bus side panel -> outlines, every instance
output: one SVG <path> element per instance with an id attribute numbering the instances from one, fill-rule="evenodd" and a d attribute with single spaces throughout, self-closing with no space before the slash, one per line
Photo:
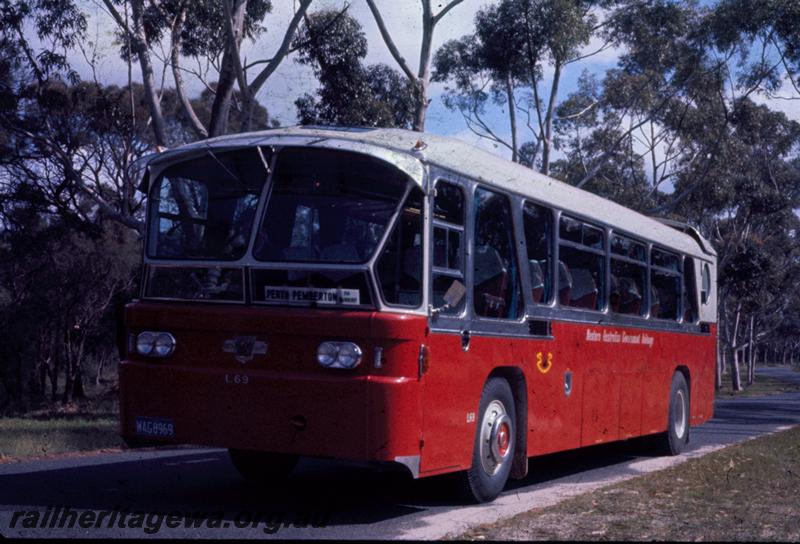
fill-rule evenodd
<path id="1" fill-rule="evenodd" d="M 552 340 L 530 339 L 515 339 L 514 346 L 516 359 L 525 370 L 528 388 L 528 432 L 527 447 L 529 456 L 540 455 L 579 447 L 581 432 L 581 383 L 578 366 L 572 362 L 574 358 L 568 353 L 571 349 L 566 343 L 558 343 Z M 568 396 L 565 392 L 564 382 L 566 373 L 572 373 L 572 385 Z"/>
<path id="2" fill-rule="evenodd" d="M 703 423 L 713 417 L 713 406 L 715 391 L 716 367 L 716 325 L 711 325 L 710 330 L 710 335 L 704 339 L 702 349 L 698 350 L 699 354 L 696 375 L 691 377 L 691 399 L 690 412 L 692 425 Z"/>
<path id="3" fill-rule="evenodd" d="M 479 406 L 483 386 L 492 370 L 500 366 L 514 366 L 512 339 L 476 335 L 472 335 L 468 351 L 462 351 L 460 334 L 433 333 L 429 338 L 430 357 L 429 366 L 423 377 L 423 437 L 424 443 L 421 460 L 421 473 L 428 475 L 466 469 L 471 466 L 475 434 L 480 417 Z"/>
<path id="4" fill-rule="evenodd" d="M 667 427 L 670 388 L 676 368 L 683 366 L 689 370 L 690 402 L 690 424 L 696 425 L 708 420 L 713 415 L 714 377 L 716 351 L 714 334 L 690 334 L 654 331 L 647 333 L 654 337 L 654 343 L 642 386 L 643 393 L 642 406 L 642 434 L 651 434 L 664 432 Z"/>

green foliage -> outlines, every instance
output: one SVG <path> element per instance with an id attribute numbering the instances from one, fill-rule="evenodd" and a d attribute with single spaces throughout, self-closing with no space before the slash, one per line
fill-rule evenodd
<path id="1" fill-rule="evenodd" d="M 166 0 L 161 2 L 148 2 L 144 4 L 143 19 L 145 32 L 149 45 L 155 45 L 169 36 L 173 22 L 181 12 L 185 12 L 186 19 L 181 28 L 179 36 L 181 53 L 187 56 L 202 58 L 206 57 L 217 58 L 221 56 L 225 47 L 226 39 L 225 15 L 222 2 L 215 0 Z M 243 28 L 243 38 L 256 41 L 267 30 L 263 23 L 264 18 L 272 11 L 272 0 L 247 0 Z M 123 59 L 135 58 L 135 53 L 131 56 L 127 50 L 128 41 L 121 31 L 117 31 L 117 40 L 120 45 L 120 52 Z M 120 12 L 124 13 L 124 2 L 115 0 Z"/>
<path id="2" fill-rule="evenodd" d="M 140 249 L 138 236 L 116 223 L 107 222 L 93 232 L 87 232 L 60 221 L 45 223 L 33 208 L 16 208 L 14 212 L 17 227 L 3 231 L 0 253 L 0 285 L 4 294 L 0 301 L 0 329 L 5 340 L 0 346 L 0 407 L 11 405 L 17 407 L 32 406 L 44 400 L 65 402 L 82 396 L 84 375 L 90 374 L 87 362 L 113 358 L 115 346 L 112 333 L 114 305 L 131 296 L 138 268 Z"/>
<path id="3" fill-rule="evenodd" d="M 363 61 L 367 53 L 367 41 L 360 24 L 345 11 L 326 10 L 309 15 L 295 40 L 295 45 L 298 49 L 298 62 L 312 67 L 320 85 L 316 95 L 305 94 L 295 102 L 301 124 L 325 124 L 350 126 L 411 127 L 416 102 L 414 88 L 399 72 L 383 64 L 363 66 Z"/>

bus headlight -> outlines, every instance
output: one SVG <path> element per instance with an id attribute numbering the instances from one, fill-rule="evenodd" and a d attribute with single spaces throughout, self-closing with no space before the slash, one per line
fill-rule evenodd
<path id="1" fill-rule="evenodd" d="M 174 337 L 168 333 L 160 333 L 156 336 L 154 344 L 153 355 L 160 357 L 167 357 L 173 353 L 175 348 L 176 343 Z"/>
<path id="2" fill-rule="evenodd" d="M 136 350 L 139 355 L 150 357 L 157 357 L 162 358 L 167 357 L 174 352 L 176 344 L 175 338 L 170 333 L 160 332 L 144 331 L 137 336 L 136 343 Z"/>
<path id="3" fill-rule="evenodd" d="M 362 350 L 357 344 L 350 342 L 324 342 L 319 345 L 317 352 L 317 360 L 320 365 L 327 368 L 334 368 L 351 369 L 356 367 L 360 363 L 362 356 Z"/>
<path id="4" fill-rule="evenodd" d="M 138 354 L 145 356 L 150 356 L 154 348 L 155 336 L 152 332 L 142 332 L 137 336 L 136 345 L 136 350 Z"/>

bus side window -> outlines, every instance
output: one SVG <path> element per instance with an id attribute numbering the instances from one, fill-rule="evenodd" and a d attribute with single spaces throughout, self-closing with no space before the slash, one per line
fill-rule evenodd
<path id="1" fill-rule="evenodd" d="M 651 254 L 651 267 L 650 271 L 651 291 L 651 316 L 658 319 L 679 320 L 679 308 L 681 293 L 681 279 L 680 265 L 678 256 L 653 247 Z"/>
<path id="2" fill-rule="evenodd" d="M 694 258 L 687 256 L 684 259 L 683 281 L 684 285 L 683 294 L 683 300 L 684 322 L 691 323 L 697 322 L 699 316 L 698 311 L 698 307 L 696 283 L 696 276 Z"/>
<path id="3" fill-rule="evenodd" d="M 416 307 L 422 303 L 422 275 L 423 271 L 422 248 L 422 237 L 423 219 L 422 208 L 423 196 L 420 188 L 414 188 L 408 196 L 384 250 L 377 264 L 377 273 L 381 290 L 385 301 L 389 304 Z"/>
<path id="4" fill-rule="evenodd" d="M 464 229 L 465 222 L 464 205 L 465 200 L 463 191 L 458 185 L 440 180 L 436 185 L 433 216 L 432 263 L 432 305 L 445 314 L 458 314 L 463 310 L 466 297 L 462 297 L 454 307 L 445 303 L 445 294 L 457 283 L 455 288 L 456 292 L 464 289 L 464 246 L 465 242 Z"/>
<path id="5" fill-rule="evenodd" d="M 474 250 L 473 303 L 476 314 L 480 316 L 515 319 L 520 316 L 523 305 L 517 267 L 510 202 L 506 196 L 479 187 L 475 192 L 475 231 Z"/>
<path id="6" fill-rule="evenodd" d="M 646 245 L 632 239 L 614 234 L 611 238 L 611 275 L 610 308 L 613 313 L 643 316 L 646 312 L 646 306 L 643 302 L 644 298 L 647 273 L 646 264 Z"/>
<path id="7" fill-rule="evenodd" d="M 523 220 L 531 282 L 530 287 L 534 303 L 549 303 L 552 293 L 552 264 L 553 232 L 553 215 L 551 210 L 537 204 L 526 202 L 523 208 Z"/>
<path id="8" fill-rule="evenodd" d="M 559 265 L 559 303 L 563 306 L 596 310 L 602 309 L 605 280 L 605 266 L 604 235 L 601 229 L 562 214 L 560 226 Z"/>

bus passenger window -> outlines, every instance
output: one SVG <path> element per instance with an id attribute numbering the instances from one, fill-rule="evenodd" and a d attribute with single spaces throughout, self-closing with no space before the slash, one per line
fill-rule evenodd
<path id="1" fill-rule="evenodd" d="M 423 271 L 422 248 L 422 231 L 423 227 L 422 200 L 423 196 L 420 189 L 414 188 L 407 198 L 384 250 L 378 261 L 377 273 L 384 300 L 389 304 L 416 307 L 422 302 L 422 275 Z"/>
<path id="2" fill-rule="evenodd" d="M 534 303 L 546 303 L 550 301 L 552 292 L 552 265 L 553 215 L 550 209 L 526 201 L 523 210 L 523 219 L 527 250 L 527 256 L 529 264 L 532 297 Z"/>
<path id="3" fill-rule="evenodd" d="M 646 246 L 629 238 L 613 234 L 611 238 L 611 249 L 610 308 L 612 312 L 629 315 L 643 315 L 647 312 L 644 300 L 647 271 L 646 270 Z"/>
<path id="4" fill-rule="evenodd" d="M 461 188 L 455 184 L 443 181 L 439 181 L 436 186 L 434 202 L 432 256 L 433 271 L 432 276 L 432 305 L 444 314 L 461 313 L 464 307 L 465 297 L 461 297 L 459 303 L 454 307 L 446 303 L 444 296 L 457 281 L 463 290 L 464 283 L 464 194 Z"/>
<path id="5" fill-rule="evenodd" d="M 560 226 L 559 265 L 559 303 L 563 306 L 596 310 L 602 309 L 605 280 L 605 241 L 602 229 L 588 225 L 567 216 L 562 216 Z"/>
<path id="6" fill-rule="evenodd" d="M 523 305 L 517 268 L 510 203 L 507 197 L 479 187 L 475 192 L 475 200 L 476 214 L 474 250 L 473 303 L 476 314 L 480 316 L 516 319 L 521 315 Z"/>
<path id="7" fill-rule="evenodd" d="M 681 294 L 681 278 L 679 256 L 654 248 L 651 253 L 651 268 L 650 272 L 651 290 L 651 316 L 659 319 L 678 320 Z"/>
<path id="8" fill-rule="evenodd" d="M 699 316 L 698 311 L 698 307 L 695 268 L 694 259 L 688 256 L 684 258 L 684 271 L 683 282 L 684 286 L 683 293 L 683 310 L 684 314 L 683 321 L 689 323 L 693 323 L 697 322 Z"/>

